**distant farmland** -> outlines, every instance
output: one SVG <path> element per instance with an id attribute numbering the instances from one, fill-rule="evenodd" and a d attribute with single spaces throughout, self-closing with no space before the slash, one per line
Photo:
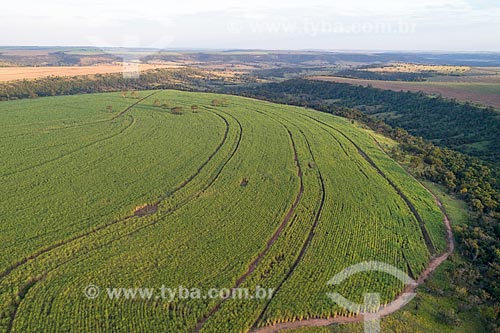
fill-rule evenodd
<path id="1" fill-rule="evenodd" d="M 415 82 L 393 81 L 367 80 L 328 76 L 314 76 L 309 79 L 350 84 L 364 86 L 370 86 L 381 89 L 399 91 L 423 92 L 429 94 L 438 94 L 444 97 L 456 99 L 460 101 L 467 101 L 493 107 L 500 108 L 500 81 L 497 76 L 494 78 L 485 77 L 486 82 L 476 82 L 480 80 L 477 76 L 470 78 L 470 82 Z M 456 80 L 467 80 L 467 77 L 460 77 Z"/>
<path id="2" fill-rule="evenodd" d="M 41 78 L 51 76 L 74 76 L 100 74 L 104 74 L 117 73 L 135 70 L 135 66 L 128 64 L 124 66 L 120 64 L 108 64 L 104 65 L 84 66 L 58 66 L 36 67 L 0 67 L 0 82 L 17 80 Z M 142 71 L 159 68 L 176 68 L 180 66 L 172 65 L 160 65 L 142 64 L 137 68 Z"/>
<path id="3" fill-rule="evenodd" d="M 352 265 L 367 261 L 380 261 L 394 266 L 416 280 L 423 275 L 432 259 L 447 249 L 443 216 L 433 196 L 382 151 L 370 135 L 347 120 L 311 110 L 231 96 L 173 91 L 143 91 L 40 98 L 0 102 L 0 155 L 5 157 L 0 165 L 0 217 L 0 332 L 105 332 L 239 332 L 280 323 L 313 318 L 353 317 L 364 309 L 348 312 L 326 297 L 326 292 L 338 292 L 353 302 L 363 303 L 365 293 L 380 292 L 382 305 L 393 301 L 405 288 L 401 281 L 383 272 L 362 272 L 333 287 L 326 284 L 333 276 Z M 109 299 L 104 288 L 157 287 L 161 286 L 195 288 L 274 288 L 276 293 L 265 299 L 176 299 L 170 302 L 159 299 Z M 101 296 L 91 300 L 83 291 L 92 284 L 101 288 Z"/>

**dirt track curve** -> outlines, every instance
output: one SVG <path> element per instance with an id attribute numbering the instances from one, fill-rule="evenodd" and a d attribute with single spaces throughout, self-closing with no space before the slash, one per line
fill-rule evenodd
<path id="1" fill-rule="evenodd" d="M 384 317 L 402 309 L 407 303 L 405 294 L 415 292 L 415 290 L 425 282 L 428 278 L 454 251 L 455 247 L 452 229 L 450 221 L 443 204 L 435 194 L 419 182 L 431 194 L 442 213 L 447 236 L 447 249 L 443 254 L 433 257 L 426 268 L 417 279 L 415 284 L 409 285 L 404 290 L 394 301 L 380 309 L 376 314 L 370 314 L 370 316 L 377 315 L 380 317 Z M 286 330 L 304 327 L 320 327 L 329 326 L 335 324 L 360 323 L 364 321 L 364 316 L 363 314 L 351 317 L 340 317 L 321 319 L 310 319 L 278 324 L 255 329 L 250 332 L 255 333 L 270 333 L 281 332 Z"/>
<path id="2" fill-rule="evenodd" d="M 280 225 L 266 244 L 264 250 L 260 252 L 256 259 L 252 261 L 247 270 L 243 275 L 238 278 L 232 289 L 235 289 L 241 286 L 241 285 L 255 269 L 267 253 L 278 238 L 292 217 L 302 197 L 304 190 L 302 169 L 298 157 L 296 146 L 291 132 L 286 126 L 282 124 L 287 131 L 292 145 L 294 162 L 295 162 L 297 170 L 297 177 L 299 178 L 300 186 L 299 190 L 293 203 Z M 225 300 L 221 300 L 210 310 L 208 314 L 201 319 L 197 324 L 194 330 L 196 333 L 200 331 L 211 316 L 213 316 L 220 308 L 223 304 Z"/>
<path id="3" fill-rule="evenodd" d="M 4 272 L 0 272 L 0 281 L 7 276 L 14 270 L 43 255 L 73 242 L 81 239 L 117 224 L 126 222 L 138 216 L 134 214 L 119 220 L 116 220 L 110 223 L 99 226 L 87 232 L 52 245 L 37 252 L 29 256 L 7 268 Z M 72 258 L 57 265 L 52 269 L 43 273 L 37 278 L 22 286 L 14 301 L 10 315 L 10 319 L 7 325 L 7 333 L 11 331 L 20 304 L 30 289 L 36 284 L 44 280 L 48 274 L 76 258 L 76 255 Z M 199 191 L 174 207 L 158 216 L 164 217 L 170 214 L 184 206 L 209 188 L 220 175 L 227 164 L 232 158 L 238 149 L 241 141 L 242 131 L 242 127 L 235 117 L 240 129 L 239 137 L 234 149 L 227 160 L 221 165 L 215 177 Z M 216 149 L 202 165 L 198 169 L 195 174 L 191 176 L 169 193 L 170 195 L 182 189 L 200 174 L 202 170 L 217 154 L 228 139 L 229 127 L 227 120 L 216 112 L 210 111 L 222 119 L 226 125 L 226 129 L 222 140 Z M 113 239 L 106 245 L 123 238 L 131 235 L 156 223 L 155 221 L 144 225 L 123 236 Z M 143 100 L 153 95 L 154 93 L 129 106 L 125 111 L 130 110 L 133 106 L 137 105 Z M 124 114 L 123 110 L 120 114 Z"/>

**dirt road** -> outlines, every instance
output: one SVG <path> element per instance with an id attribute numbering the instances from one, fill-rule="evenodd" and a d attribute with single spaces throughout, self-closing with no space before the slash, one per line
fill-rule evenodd
<path id="1" fill-rule="evenodd" d="M 422 285 L 427 279 L 454 251 L 454 243 L 452 230 L 450 221 L 444 208 L 442 203 L 437 196 L 431 192 L 436 202 L 443 214 L 444 222 L 447 235 L 447 250 L 442 254 L 431 259 L 427 267 L 418 278 L 416 284 L 408 285 L 404 292 L 397 297 L 394 301 L 379 310 L 376 314 L 381 317 L 384 317 L 402 309 L 407 303 L 405 300 L 405 294 L 414 292 L 418 286 Z M 324 319 L 311 319 L 273 325 L 257 329 L 252 331 L 254 333 L 270 333 L 281 332 L 285 330 L 303 327 L 315 327 L 328 326 L 334 324 L 359 323 L 364 321 L 364 315 L 357 315 L 359 316 L 347 317 L 340 317 Z"/>

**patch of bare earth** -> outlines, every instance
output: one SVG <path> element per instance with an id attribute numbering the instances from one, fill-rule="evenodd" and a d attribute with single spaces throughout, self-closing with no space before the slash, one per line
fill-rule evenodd
<path id="1" fill-rule="evenodd" d="M 105 64 L 107 65 L 83 66 L 68 66 L 34 67 L 10 67 L 0 68 L 0 81 L 4 82 L 9 81 L 28 79 L 34 79 L 52 76 L 76 76 L 100 74 L 106 74 L 128 72 L 138 69 L 140 71 L 162 68 L 177 68 L 181 66 L 171 64 L 167 65 L 153 64 L 142 64 L 138 65 L 132 64 Z"/>
<path id="2" fill-rule="evenodd" d="M 135 208 L 134 213 L 133 215 L 136 216 L 140 217 L 153 214 L 157 212 L 158 210 L 158 204 L 150 205 L 152 204 L 145 204 Z"/>

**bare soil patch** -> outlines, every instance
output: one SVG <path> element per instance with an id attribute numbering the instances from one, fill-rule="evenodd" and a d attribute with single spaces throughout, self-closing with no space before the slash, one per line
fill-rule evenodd
<path id="1" fill-rule="evenodd" d="M 150 205 L 151 204 L 146 204 L 135 208 L 134 212 L 134 216 L 136 216 L 140 217 L 153 214 L 157 212 L 158 210 L 158 204 Z"/>
<path id="2" fill-rule="evenodd" d="M 52 76 L 76 76 L 100 74 L 109 74 L 114 73 L 129 72 L 138 68 L 139 71 L 143 71 L 161 68 L 177 68 L 181 66 L 171 64 L 167 65 L 145 64 L 136 65 L 130 64 L 120 65 L 122 64 L 109 64 L 107 65 L 84 66 L 36 67 L 10 67 L 0 68 L 0 82 L 28 79 L 34 79 Z"/>

